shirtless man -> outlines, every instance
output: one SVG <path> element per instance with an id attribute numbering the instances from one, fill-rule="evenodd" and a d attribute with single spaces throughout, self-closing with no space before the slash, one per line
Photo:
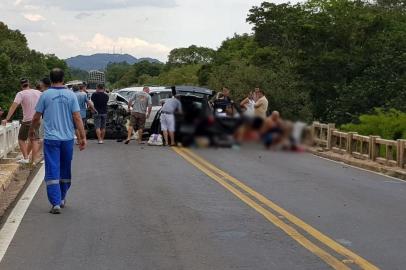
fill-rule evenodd
<path id="1" fill-rule="evenodd" d="M 282 120 L 278 111 L 273 111 L 271 115 L 267 118 L 265 120 L 261 132 L 264 144 L 265 144 L 266 148 L 270 149 L 273 146 L 281 142 L 283 138 L 284 133 L 283 120 Z"/>

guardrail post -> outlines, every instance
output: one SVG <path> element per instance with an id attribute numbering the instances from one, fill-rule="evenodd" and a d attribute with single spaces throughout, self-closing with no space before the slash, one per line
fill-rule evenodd
<path id="1" fill-rule="evenodd" d="M 327 137 L 327 149 L 331 150 L 332 148 L 332 133 L 335 128 L 335 124 L 330 123 L 328 124 Z"/>
<path id="2" fill-rule="evenodd" d="M 316 140 L 315 139 L 315 133 L 316 135 L 315 130 L 315 126 L 316 122 L 314 121 L 311 126 L 311 133 L 312 145 L 315 145 Z"/>
<path id="3" fill-rule="evenodd" d="M 400 140 L 402 139 L 398 140 L 397 141 L 397 166 L 401 168 L 405 167 L 404 166 L 405 160 L 405 150 L 406 140 Z"/>
<path id="4" fill-rule="evenodd" d="M 347 153 L 350 155 L 352 155 L 353 150 L 352 145 L 353 135 L 358 133 L 354 132 L 348 132 L 347 137 Z"/>
<path id="5" fill-rule="evenodd" d="M 369 156 L 370 160 L 375 161 L 377 156 L 378 156 L 376 152 L 380 150 L 376 148 L 376 139 L 381 137 L 377 136 L 369 136 Z"/>

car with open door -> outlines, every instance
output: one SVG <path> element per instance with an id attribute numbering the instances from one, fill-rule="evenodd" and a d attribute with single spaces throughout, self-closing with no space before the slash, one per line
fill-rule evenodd
<path id="1" fill-rule="evenodd" d="M 211 146 L 231 146 L 233 142 L 232 136 L 238 127 L 241 121 L 235 117 L 227 117 L 219 116 L 213 109 L 211 100 L 215 92 L 209 89 L 191 86 L 176 86 L 177 97 L 181 101 L 183 112 L 182 114 L 175 114 L 176 129 L 175 134 L 176 141 L 184 146 L 188 146 L 192 145 L 196 142 L 196 138 L 206 138 Z M 152 124 L 151 129 L 151 134 L 157 134 L 161 133 L 160 120 L 160 110 L 156 115 Z"/>

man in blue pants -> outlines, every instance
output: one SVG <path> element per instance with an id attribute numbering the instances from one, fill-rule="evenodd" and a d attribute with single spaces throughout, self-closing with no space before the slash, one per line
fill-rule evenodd
<path id="1" fill-rule="evenodd" d="M 44 132 L 45 183 L 46 182 L 48 198 L 52 206 L 50 213 L 57 214 L 61 214 L 61 208 L 65 208 L 65 197 L 71 185 L 71 166 L 73 155 L 75 125 L 78 130 L 79 135 L 78 140 L 80 150 L 84 150 L 87 144 L 85 131 L 81 117 L 79 104 L 75 94 L 64 86 L 64 72 L 60 69 L 53 69 L 50 73 L 50 78 L 52 85 L 47 91 L 42 94 L 38 102 L 30 131 L 30 138 L 35 138 L 35 128 L 39 127 L 41 116 L 43 116 Z"/>

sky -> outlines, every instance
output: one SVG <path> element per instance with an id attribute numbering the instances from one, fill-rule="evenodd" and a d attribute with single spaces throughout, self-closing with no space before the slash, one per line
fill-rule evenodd
<path id="1" fill-rule="evenodd" d="M 168 53 L 174 48 L 187 47 L 193 44 L 217 49 L 226 38 L 238 34 L 251 32 L 252 26 L 245 22 L 250 8 L 261 4 L 262 0 L 0 0 L 0 20 L 7 24 L 12 29 L 19 29 L 27 38 L 30 48 L 41 52 L 54 54 L 61 58 L 66 58 L 78 55 L 88 55 L 96 53 L 127 53 L 137 57 L 152 57 L 166 62 Z"/>

